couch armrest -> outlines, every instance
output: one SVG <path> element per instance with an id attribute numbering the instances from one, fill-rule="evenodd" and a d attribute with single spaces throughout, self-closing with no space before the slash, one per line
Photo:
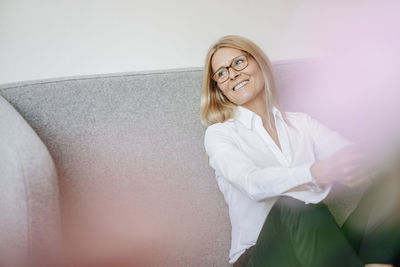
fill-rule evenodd
<path id="1" fill-rule="evenodd" d="M 53 161 L 46 147 L 30 126 L 20 115 L 4 98 L 0 96 L 0 217 L 0 265 L 5 267 L 18 266 L 45 266 L 49 255 L 55 255 L 59 242 L 60 233 L 59 198 L 57 175 Z"/>

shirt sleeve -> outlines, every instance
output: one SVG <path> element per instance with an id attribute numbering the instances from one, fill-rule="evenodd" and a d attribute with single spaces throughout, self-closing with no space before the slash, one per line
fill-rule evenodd
<path id="1" fill-rule="evenodd" d="M 304 115 L 306 116 L 306 124 L 309 132 L 313 141 L 314 148 L 314 152 L 316 160 L 320 160 L 326 158 L 330 156 L 344 147 L 353 143 L 335 131 L 330 129 L 316 120 L 312 118 L 308 115 Z"/>
<path id="2" fill-rule="evenodd" d="M 209 157 L 209 164 L 215 171 L 226 179 L 236 188 L 250 198 L 256 201 L 262 201 L 269 198 L 278 196 L 295 187 L 307 183 L 312 182 L 312 177 L 310 171 L 310 167 L 313 162 L 294 167 L 289 167 L 273 166 L 265 168 L 258 167 L 235 143 L 233 138 L 228 134 L 226 130 L 219 127 L 213 127 L 211 126 L 207 128 L 204 142 L 206 151 Z"/>

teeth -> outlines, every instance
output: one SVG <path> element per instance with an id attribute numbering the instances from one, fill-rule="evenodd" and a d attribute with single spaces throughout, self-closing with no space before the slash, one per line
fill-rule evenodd
<path id="1" fill-rule="evenodd" d="M 239 89 L 248 83 L 248 81 L 244 81 L 242 82 L 236 86 L 235 86 L 233 90 L 235 91 Z"/>

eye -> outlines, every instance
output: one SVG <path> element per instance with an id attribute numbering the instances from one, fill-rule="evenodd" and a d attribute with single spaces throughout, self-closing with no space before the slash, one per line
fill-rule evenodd
<path id="1" fill-rule="evenodd" d="M 247 64 L 246 58 L 243 54 L 242 56 L 238 56 L 238 57 L 234 59 L 233 64 L 233 66 L 236 70 L 237 68 L 241 69 L 243 65 L 244 68 Z"/>
<path id="2" fill-rule="evenodd" d="M 223 77 L 222 76 L 226 75 L 227 71 L 226 69 L 221 69 L 217 72 L 217 76 L 219 77 Z"/>
<path id="3" fill-rule="evenodd" d="M 241 57 L 239 60 L 238 58 L 235 62 L 235 65 L 239 65 L 243 63 L 244 61 Z"/>

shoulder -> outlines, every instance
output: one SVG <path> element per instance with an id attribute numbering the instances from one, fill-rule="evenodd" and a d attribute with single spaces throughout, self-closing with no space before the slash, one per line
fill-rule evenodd
<path id="1" fill-rule="evenodd" d="M 301 112 L 285 112 L 286 118 L 291 124 L 297 128 L 301 128 L 309 126 L 310 120 L 312 120 L 310 116 L 308 114 Z"/>
<path id="2" fill-rule="evenodd" d="M 311 117 L 307 114 L 302 112 L 285 112 L 286 118 L 290 120 L 297 121 L 304 121 L 309 119 L 307 118 Z"/>
<path id="3" fill-rule="evenodd" d="M 291 120 L 295 121 L 299 124 L 312 130 L 316 130 L 322 128 L 327 128 L 324 123 L 313 117 L 308 114 L 299 112 L 290 112 L 291 114 Z M 288 115 L 287 118 L 289 117 Z"/>
<path id="4" fill-rule="evenodd" d="M 234 127 L 234 121 L 235 120 L 231 119 L 225 122 L 212 124 L 213 125 L 208 126 L 205 132 L 205 139 L 213 137 L 223 136 L 227 136 L 231 135 Z"/>
<path id="5" fill-rule="evenodd" d="M 224 144 L 231 144 L 235 142 L 236 122 L 234 119 L 230 119 L 226 121 L 221 123 L 216 123 L 212 125 L 211 125 L 206 129 L 204 139 L 204 144 L 206 147 L 213 146 L 220 146 Z"/>
<path id="6" fill-rule="evenodd" d="M 327 130 L 327 127 L 322 123 L 308 114 L 307 113 L 299 112 L 286 112 L 286 118 L 289 123 L 296 129 L 300 130 L 301 132 L 308 133 L 312 135 L 318 134 L 319 132 Z"/>

